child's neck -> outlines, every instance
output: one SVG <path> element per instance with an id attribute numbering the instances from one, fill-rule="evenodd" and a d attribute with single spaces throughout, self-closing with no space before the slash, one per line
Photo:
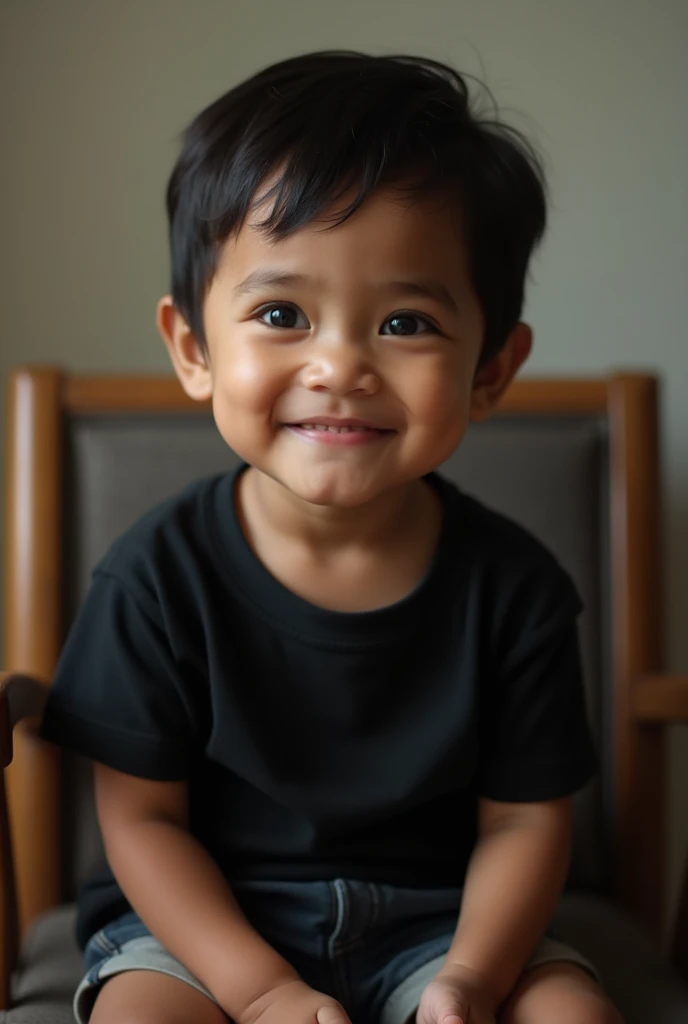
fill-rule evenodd
<path id="1" fill-rule="evenodd" d="M 253 551 L 269 571 L 288 588 L 313 604 L 339 611 L 364 611 L 395 603 L 413 590 L 425 575 L 435 552 L 441 527 L 442 509 L 439 497 L 427 483 L 418 481 L 384 495 L 362 508 L 342 509 L 311 505 L 296 499 L 275 482 L 254 469 L 248 469 L 240 478 L 237 496 L 237 510 L 244 533 Z"/>
<path id="2" fill-rule="evenodd" d="M 419 480 L 385 493 L 362 507 L 342 508 L 312 504 L 296 497 L 281 485 L 256 469 L 250 468 L 240 478 L 238 498 L 239 510 L 243 515 L 242 524 L 251 530 L 268 531 L 285 542 L 302 545 L 318 555 L 338 554 L 342 549 L 354 547 L 380 549 L 400 534 L 406 535 L 417 526 L 419 514 L 427 508 L 427 485 Z"/>

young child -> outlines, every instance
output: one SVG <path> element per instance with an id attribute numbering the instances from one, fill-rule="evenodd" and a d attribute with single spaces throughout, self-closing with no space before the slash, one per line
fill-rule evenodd
<path id="1" fill-rule="evenodd" d="M 595 771 L 580 678 L 576 623 L 581 602 L 564 570 L 529 533 L 456 489 L 434 472 L 458 446 L 470 421 L 484 421 L 530 352 L 531 330 L 519 320 L 529 258 L 546 225 L 542 171 L 527 142 L 495 117 L 475 114 L 462 76 L 433 60 L 326 51 L 283 61 L 233 88 L 192 121 L 168 187 L 173 292 L 158 303 L 158 324 L 183 389 L 196 400 L 211 400 L 217 428 L 243 462 L 237 471 L 198 481 L 133 525 L 102 560 L 62 656 L 46 712 L 43 735 L 93 759 L 98 813 L 109 866 L 81 893 L 78 929 L 87 969 L 74 1001 L 77 1019 L 99 1024 L 405 1024 L 417 1017 L 418 1024 L 619 1024 L 590 963 L 546 931 L 569 868 L 573 795 Z"/>

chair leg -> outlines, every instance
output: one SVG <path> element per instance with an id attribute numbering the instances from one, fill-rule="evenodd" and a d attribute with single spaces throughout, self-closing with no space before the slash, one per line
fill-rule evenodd
<path id="1" fill-rule="evenodd" d="M 18 948 L 18 925 L 16 895 L 15 891 L 12 854 L 4 775 L 4 769 L 0 768 L 0 1011 L 8 1008 L 10 1001 L 10 979 L 17 962 Z"/>

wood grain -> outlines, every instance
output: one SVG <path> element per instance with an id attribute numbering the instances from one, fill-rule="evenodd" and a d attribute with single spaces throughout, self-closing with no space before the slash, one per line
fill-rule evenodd
<path id="1" fill-rule="evenodd" d="M 500 411 L 511 414 L 522 414 L 530 416 L 544 414 L 578 415 L 599 413 L 606 414 L 607 406 L 608 380 L 598 378 L 575 378 L 559 379 L 534 377 L 532 378 L 517 378 L 506 392 L 500 404 Z"/>
<path id="2" fill-rule="evenodd" d="M 0 676 L 0 1011 L 9 1007 L 10 978 L 16 962 L 18 926 L 16 908 L 16 893 L 5 784 L 5 769 L 12 759 L 12 724 L 10 716 L 8 695 L 6 689 L 4 677 Z"/>
<path id="3" fill-rule="evenodd" d="M 19 927 L 17 909 L 16 882 L 10 832 L 4 769 L 12 762 L 13 744 L 12 729 L 21 719 L 30 718 L 36 721 L 40 718 L 46 692 L 46 686 L 33 678 L 0 673 L 0 1010 L 9 1007 L 11 975 L 17 962 Z"/>
<path id="4" fill-rule="evenodd" d="M 652 377 L 627 375 L 611 379 L 608 392 L 610 450 L 612 618 L 612 723 L 615 759 L 615 831 L 618 860 L 618 894 L 623 904 L 644 923 L 658 942 L 662 936 L 665 863 L 665 791 L 662 729 L 640 728 L 633 715 L 631 692 L 632 680 L 661 670 L 662 622 L 660 576 L 658 443 L 657 428 L 657 383 Z"/>
<path id="5" fill-rule="evenodd" d="M 10 839 L 4 770 L 0 770 L 0 944 L 0 1011 L 9 1007 L 10 991 L 10 979 L 17 960 L 18 928 L 12 851 Z"/>
<path id="6" fill-rule="evenodd" d="M 210 414 L 210 402 L 198 403 L 188 397 L 175 377 L 113 376 L 109 377 L 78 377 L 66 378 L 64 386 L 64 407 L 66 413 L 72 415 L 141 412 L 152 414 L 176 414 L 183 413 Z"/>
<path id="7" fill-rule="evenodd" d="M 8 403 L 6 553 L 6 657 L 8 669 L 51 679 L 61 644 L 61 560 L 62 376 L 53 368 L 17 372 L 11 376 Z M 21 726 L 14 733 L 15 756 L 7 774 L 7 796 L 13 836 L 20 924 L 23 930 L 36 915 L 60 901 L 60 808 L 59 757 L 57 749 L 34 738 L 29 729 Z"/>
<path id="8" fill-rule="evenodd" d="M 631 691 L 631 706 L 633 715 L 638 722 L 671 724 L 681 722 L 688 723 L 688 676 L 655 675 L 643 678 L 634 684 Z"/>

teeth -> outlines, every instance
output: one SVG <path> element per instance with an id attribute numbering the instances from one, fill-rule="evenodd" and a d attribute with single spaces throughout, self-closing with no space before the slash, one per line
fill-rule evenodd
<path id="1" fill-rule="evenodd" d="M 346 433 L 357 431 L 364 431 L 370 429 L 365 427 L 341 426 L 330 426 L 322 424 L 305 423 L 300 424 L 301 428 L 307 430 L 316 430 L 321 432 Z"/>

